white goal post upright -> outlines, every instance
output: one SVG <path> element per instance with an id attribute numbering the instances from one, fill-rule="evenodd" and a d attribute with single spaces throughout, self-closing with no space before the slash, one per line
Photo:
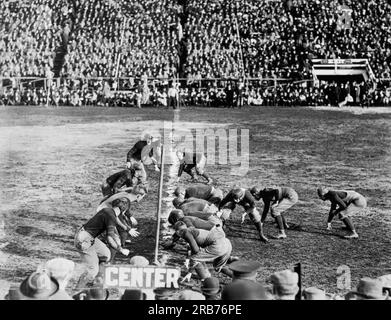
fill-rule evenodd
<path id="1" fill-rule="evenodd" d="M 156 231 L 155 254 L 155 258 L 154 260 L 155 264 L 159 264 L 158 256 L 159 250 L 160 229 L 161 219 L 161 212 L 162 192 L 163 185 L 164 169 L 164 150 L 165 148 L 163 143 L 161 146 L 161 156 L 160 175 L 159 184 L 158 201 L 157 212 L 156 216 L 157 220 Z"/>

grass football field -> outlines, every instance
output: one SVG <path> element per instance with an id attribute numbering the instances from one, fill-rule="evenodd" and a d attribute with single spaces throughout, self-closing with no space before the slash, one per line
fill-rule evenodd
<path id="1" fill-rule="evenodd" d="M 303 287 L 316 286 L 333 293 L 345 293 L 349 288 L 339 286 L 338 269 L 343 265 L 350 267 L 352 288 L 363 275 L 373 277 L 391 273 L 391 201 L 390 197 L 391 177 L 390 168 L 391 114 L 388 109 L 272 108 L 214 109 L 202 108 L 183 109 L 179 112 L 165 109 L 108 108 L 94 107 L 70 108 L 19 107 L 1 107 L 0 112 L 0 182 L 0 293 L 3 298 L 11 284 L 18 284 L 40 264 L 54 257 L 70 258 L 77 263 L 76 278 L 81 269 L 79 257 L 73 246 L 74 232 L 94 214 L 101 198 L 100 185 L 104 178 L 124 167 L 127 152 L 145 131 L 161 132 L 163 126 L 173 124 L 178 134 L 204 129 L 245 129 L 249 130 L 249 169 L 246 175 L 238 175 L 232 161 L 207 165 L 207 170 L 215 181 L 215 185 L 226 192 L 236 185 L 245 187 L 278 185 L 292 187 L 299 193 L 299 203 L 289 210 L 285 217 L 295 227 L 287 232 L 288 239 L 282 240 L 272 239 L 278 232 L 270 215 L 265 224 L 265 234 L 271 239 L 267 245 L 259 241 L 255 228 L 247 217 L 245 224 L 240 223 L 242 209 L 236 209 L 226 227 L 226 232 L 233 245 L 233 254 L 244 259 L 258 260 L 262 265 L 258 275 L 260 281 L 266 280 L 273 272 L 291 267 L 298 262 L 302 263 Z M 329 206 L 317 198 L 316 189 L 318 185 L 355 190 L 366 196 L 369 204 L 365 214 L 353 217 L 353 221 L 360 236 L 358 240 L 346 240 L 341 237 L 346 233 L 341 222 L 335 219 L 332 232 L 325 229 Z M 139 225 L 140 236 L 129 245 L 132 255 L 144 255 L 152 261 L 154 252 L 159 173 L 153 171 L 153 165 L 147 168 L 151 188 L 149 194 L 139 203 L 131 205 Z M 167 164 L 164 169 L 163 202 L 162 211 L 165 216 L 171 207 L 172 191 L 175 187 L 175 165 Z M 166 252 L 161 249 L 160 254 L 168 254 L 170 264 L 184 263 L 184 252 Z M 185 186 L 190 183 L 184 175 L 179 185 Z M 118 263 L 127 260 L 118 253 Z M 258 209 L 262 211 L 263 203 L 257 203 Z M 221 276 L 222 283 L 230 280 Z"/>

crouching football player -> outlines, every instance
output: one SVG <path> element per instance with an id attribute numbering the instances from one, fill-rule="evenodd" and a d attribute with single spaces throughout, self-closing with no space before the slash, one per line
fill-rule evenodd
<path id="1" fill-rule="evenodd" d="M 350 218 L 356 214 L 367 206 L 367 202 L 364 196 L 355 191 L 345 190 L 330 190 L 320 186 L 317 190 L 318 195 L 321 200 L 325 201 L 329 200 L 331 203 L 331 205 L 327 222 L 327 230 L 331 230 L 331 223 L 334 218 L 337 214 L 339 218 L 345 225 L 350 232 L 345 238 L 348 239 L 359 238 L 352 221 Z"/>
<path id="2" fill-rule="evenodd" d="M 254 197 L 258 201 L 262 199 L 264 203 L 264 207 L 261 219 L 262 226 L 270 209 L 271 216 L 275 219 L 279 229 L 279 233 L 276 239 L 282 239 L 286 238 L 285 229 L 289 228 L 284 215 L 286 211 L 298 202 L 298 194 L 294 189 L 287 187 L 266 188 L 262 190 L 260 190 L 255 187 L 249 190 Z"/>
<path id="3" fill-rule="evenodd" d="M 254 224 L 259 234 L 261 241 L 266 242 L 269 240 L 264 236 L 262 226 L 261 217 L 258 211 L 255 207 L 255 198 L 251 195 L 250 191 L 243 188 L 235 188 L 230 191 L 220 203 L 219 206 L 219 211 L 222 211 L 225 206 L 226 206 L 233 211 L 237 205 L 241 205 L 245 209 L 245 214 L 249 214 L 250 218 Z M 244 214 L 242 217 L 242 223 L 243 221 Z"/>

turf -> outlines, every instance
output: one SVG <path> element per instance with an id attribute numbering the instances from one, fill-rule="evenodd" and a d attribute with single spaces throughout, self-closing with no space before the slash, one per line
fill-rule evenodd
<path id="1" fill-rule="evenodd" d="M 97 107 L 71 108 L 3 107 L 0 111 L 1 206 L 0 215 L 4 228 L 0 233 L 0 293 L 7 291 L 9 284 L 17 284 L 41 263 L 51 258 L 60 256 L 79 261 L 79 257 L 73 246 L 74 231 L 93 215 L 101 198 L 99 185 L 103 179 L 124 166 L 127 151 L 146 129 L 157 131 L 161 129 L 164 121 L 173 121 L 177 132 L 187 129 L 248 129 L 250 133 L 249 170 L 246 175 L 235 175 L 237 167 L 229 163 L 208 165 L 207 170 L 215 180 L 215 185 L 227 191 L 236 184 L 244 187 L 280 185 L 293 187 L 299 194 L 300 202 L 286 213 L 287 220 L 295 227 L 287 231 L 288 238 L 284 240 L 272 239 L 278 233 L 272 218 L 268 217 L 265 227 L 270 243 L 261 243 L 250 221 L 240 224 L 240 209 L 236 210 L 227 224 L 226 232 L 233 245 L 233 254 L 242 258 L 259 260 L 262 265 L 258 275 L 260 281 L 264 281 L 275 271 L 290 268 L 297 262 L 302 262 L 304 287 L 317 286 L 333 293 L 344 293 L 349 289 L 338 286 L 337 268 L 343 265 L 349 266 L 351 271 L 351 287 L 355 286 L 361 276 L 377 276 L 391 272 L 389 262 L 391 257 L 390 234 L 390 181 L 390 140 L 391 114 L 387 112 L 345 112 L 339 109 L 289 108 L 245 108 L 241 110 L 194 108 L 174 112 L 166 109 L 102 108 Z M 353 218 L 360 238 L 351 242 L 341 237 L 346 233 L 339 221 L 334 222 L 332 231 L 325 230 L 329 205 L 316 198 L 316 187 L 321 184 L 335 188 L 355 189 L 367 197 L 369 207 L 364 214 Z M 150 166 L 148 172 L 152 190 L 143 201 L 132 206 L 139 223 L 140 237 L 130 245 L 131 255 L 140 254 L 153 259 L 157 202 L 158 175 Z M 171 192 L 175 186 L 174 181 L 175 166 L 165 165 L 163 215 L 170 210 Z M 169 263 L 183 263 L 183 252 L 160 252 L 169 254 Z M 185 176 L 180 185 L 189 184 Z M 118 262 L 124 262 L 125 258 L 118 256 Z M 78 263 L 76 274 L 81 270 Z M 257 206 L 262 211 L 262 202 Z"/>

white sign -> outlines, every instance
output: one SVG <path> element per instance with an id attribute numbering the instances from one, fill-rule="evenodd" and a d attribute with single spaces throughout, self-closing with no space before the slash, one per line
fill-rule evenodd
<path id="1" fill-rule="evenodd" d="M 180 275 L 180 269 L 172 267 L 159 267 L 155 266 L 137 267 L 126 265 L 110 265 L 105 267 L 105 272 L 104 283 L 106 287 L 129 288 L 142 289 L 165 288 L 179 288 L 178 282 Z"/>

